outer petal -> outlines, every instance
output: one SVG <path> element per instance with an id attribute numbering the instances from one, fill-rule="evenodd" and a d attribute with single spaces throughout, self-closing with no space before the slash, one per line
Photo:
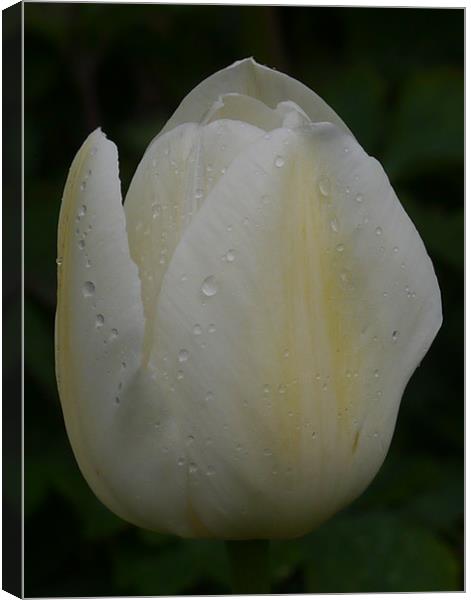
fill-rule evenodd
<path id="1" fill-rule="evenodd" d="M 182 436 L 189 441 L 180 460 L 187 474 L 186 492 L 189 510 L 198 526 L 192 534 L 228 538 L 286 537 L 304 534 L 357 496 L 373 478 L 387 453 L 404 387 L 435 336 L 441 322 L 440 296 L 433 268 L 415 228 L 403 210 L 378 162 L 366 155 L 353 138 L 332 125 L 324 124 L 294 132 L 284 129 L 274 130 L 269 139 L 262 138 L 235 159 L 183 235 L 163 280 L 155 322 L 155 341 L 151 361 L 156 366 L 160 396 L 167 399 Z"/>
<path id="2" fill-rule="evenodd" d="M 230 66 L 217 72 L 206 79 L 192 90 L 184 99 L 160 134 L 164 133 L 183 123 L 192 122 L 202 122 L 215 101 L 222 95 L 233 93 L 246 95 L 260 101 L 271 108 L 275 108 L 281 102 L 290 100 L 298 105 L 308 116 L 314 122 L 332 122 L 345 132 L 349 132 L 348 128 L 333 110 L 316 94 L 302 83 L 284 74 L 257 63 L 251 57 L 237 62 Z"/>
<path id="3" fill-rule="evenodd" d="M 141 366 L 144 323 L 138 270 L 130 257 L 121 200 L 116 147 L 97 129 L 85 142 L 73 162 L 65 188 L 59 224 L 58 263 L 58 302 L 56 318 L 56 370 L 62 407 L 69 437 L 81 470 L 94 492 L 112 510 L 123 518 L 143 527 L 187 535 L 191 530 L 186 514 L 186 499 L 182 489 L 182 474 L 175 468 L 179 440 L 165 404 L 157 395 L 151 373 Z"/>

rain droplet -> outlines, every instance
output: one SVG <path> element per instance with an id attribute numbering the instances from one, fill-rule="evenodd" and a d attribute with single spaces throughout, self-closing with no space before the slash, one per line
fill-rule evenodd
<path id="1" fill-rule="evenodd" d="M 178 354 L 178 361 L 181 363 L 185 362 L 188 360 L 189 356 L 189 351 L 185 349 L 181 349 Z"/>
<path id="2" fill-rule="evenodd" d="M 398 253 L 399 251 L 399 249 L 396 245 L 393 249 L 394 254 L 395 253 Z"/>
<path id="3" fill-rule="evenodd" d="M 213 392 L 209 391 L 206 395 L 205 399 L 207 400 L 205 401 L 209 401 L 208 402 L 213 400 L 214 399 L 214 395 Z"/>
<path id="4" fill-rule="evenodd" d="M 287 348 L 284 352 L 284 354 L 283 354 L 285 358 L 288 358 L 289 356 L 289 351 Z"/>
<path id="5" fill-rule="evenodd" d="M 317 434 L 314 430 L 312 433 L 312 438 L 315 439 L 317 435 Z"/>
<path id="6" fill-rule="evenodd" d="M 177 464 L 179 467 L 183 466 L 185 462 L 184 458 L 180 457 L 177 462 Z"/>
<path id="7" fill-rule="evenodd" d="M 356 202 L 359 203 L 363 202 L 363 196 L 361 194 L 357 194 L 355 197 Z"/>
<path id="8" fill-rule="evenodd" d="M 392 334 L 392 338 L 393 342 L 396 342 L 398 338 L 399 334 L 399 333 L 396 329 Z"/>
<path id="9" fill-rule="evenodd" d="M 87 207 L 84 205 L 82 205 L 79 210 L 78 212 L 78 216 L 81 218 L 85 215 L 87 211 Z"/>
<path id="10" fill-rule="evenodd" d="M 199 189 L 198 188 L 195 192 L 195 197 L 196 199 L 200 199 L 203 198 L 204 192 L 203 194 L 203 190 Z"/>
<path id="11" fill-rule="evenodd" d="M 85 242 L 82 238 L 82 240 L 79 240 L 78 245 L 79 249 L 82 250 L 85 248 Z"/>
<path id="12" fill-rule="evenodd" d="M 202 329 L 200 325 L 199 324 L 195 324 L 193 328 L 193 334 L 196 335 L 201 335 L 202 333 Z"/>
<path id="13" fill-rule="evenodd" d="M 379 378 L 379 370 L 376 369 L 373 374 L 374 374 L 375 379 L 376 378 Z"/>
<path id="14" fill-rule="evenodd" d="M 377 227 L 375 231 L 376 235 L 378 236 L 382 235 L 382 231 L 383 232 L 381 227 Z"/>
<path id="15" fill-rule="evenodd" d="M 215 474 L 215 470 L 213 466 L 208 466 L 206 471 L 206 475 L 209 476 L 213 476 Z"/>
<path id="16" fill-rule="evenodd" d="M 265 384 L 263 387 L 263 390 L 265 394 L 268 394 L 270 392 L 270 388 L 269 384 Z"/>
<path id="17" fill-rule="evenodd" d="M 184 374 L 182 370 L 178 370 L 176 376 L 177 380 L 182 380 L 184 376 Z"/>
<path id="18" fill-rule="evenodd" d="M 210 324 L 208 327 L 208 332 L 211 334 L 215 332 L 216 330 L 216 326 L 214 324 Z"/>
<path id="19" fill-rule="evenodd" d="M 283 167 L 285 163 L 284 159 L 280 156 L 277 156 L 274 163 L 277 168 L 279 168 Z"/>
<path id="20" fill-rule="evenodd" d="M 110 339 L 114 339 L 118 337 L 119 333 L 117 329 L 115 327 L 113 330 L 112 328 L 110 335 Z"/>
<path id="21" fill-rule="evenodd" d="M 286 385 L 282 384 L 281 383 L 278 387 L 278 390 L 279 394 L 285 394 L 286 390 Z"/>
<path id="22" fill-rule="evenodd" d="M 189 435 L 187 438 L 187 445 L 192 445 L 195 440 L 194 436 L 193 435 Z"/>
<path id="23" fill-rule="evenodd" d="M 217 283 L 215 277 L 211 275 L 204 279 L 203 284 L 202 282 L 201 290 L 205 296 L 209 297 L 213 296 L 217 293 L 218 289 Z"/>
<path id="24" fill-rule="evenodd" d="M 83 192 L 86 188 L 86 181 L 83 181 L 80 186 L 80 190 Z"/>
<path id="25" fill-rule="evenodd" d="M 340 253 L 344 251 L 344 245 L 342 244 L 338 244 L 336 247 L 337 252 L 341 252 Z"/>
<path id="26" fill-rule="evenodd" d="M 94 283 L 90 281 L 86 281 L 83 286 L 82 290 L 84 297 L 90 297 L 94 295 L 95 291 L 95 287 Z"/>
<path id="27" fill-rule="evenodd" d="M 155 202 L 152 206 L 152 215 L 154 219 L 158 217 L 159 216 L 161 211 L 161 207 L 160 204 L 156 203 Z"/>
<path id="28" fill-rule="evenodd" d="M 189 473 L 192 474 L 196 474 L 198 469 L 196 464 L 192 462 L 189 466 Z"/>
<path id="29" fill-rule="evenodd" d="M 339 225 L 337 219 L 335 218 L 330 221 L 330 226 L 331 230 L 335 233 L 338 233 L 339 229 Z"/>
<path id="30" fill-rule="evenodd" d="M 322 196 L 326 197 L 329 196 L 330 190 L 330 181 L 326 178 L 320 180 L 318 184 L 319 190 Z"/>
<path id="31" fill-rule="evenodd" d="M 56 262 L 57 265 L 60 266 L 61 266 L 63 261 L 62 257 L 57 257 Z"/>
<path id="32" fill-rule="evenodd" d="M 96 315 L 95 323 L 95 327 L 98 329 L 102 327 L 104 324 L 104 316 L 101 314 L 97 314 L 99 315 Z"/>
<path id="33" fill-rule="evenodd" d="M 236 251 L 232 249 L 229 249 L 225 255 L 225 257 L 226 261 L 230 263 L 234 262 L 234 261 L 236 257 Z"/>

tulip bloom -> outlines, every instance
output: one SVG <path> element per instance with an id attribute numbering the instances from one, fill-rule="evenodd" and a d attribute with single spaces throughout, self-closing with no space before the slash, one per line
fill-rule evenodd
<path id="1" fill-rule="evenodd" d="M 140 527 L 181 536 L 229 539 L 288 538 L 307 533 L 357 497 L 374 478 L 388 450 L 404 388 L 435 337 L 442 321 L 440 293 L 433 267 L 419 235 L 398 200 L 380 164 L 365 153 L 341 119 L 317 95 L 296 80 L 247 59 L 236 63 L 203 81 L 185 99 L 143 156 L 122 205 L 116 146 L 98 129 L 87 138 L 72 164 L 64 192 L 59 225 L 56 336 L 56 372 L 67 431 L 81 471 L 98 498 L 116 514 Z"/>

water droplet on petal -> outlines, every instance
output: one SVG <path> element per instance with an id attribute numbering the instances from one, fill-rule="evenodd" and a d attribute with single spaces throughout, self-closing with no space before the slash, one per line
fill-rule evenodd
<path id="1" fill-rule="evenodd" d="M 82 238 L 82 240 L 79 240 L 78 245 L 79 249 L 82 250 L 85 248 L 85 242 Z"/>
<path id="2" fill-rule="evenodd" d="M 60 266 L 62 265 L 63 261 L 62 257 L 57 257 L 56 262 L 57 265 Z"/>
<path id="3" fill-rule="evenodd" d="M 209 476 L 213 476 L 215 474 L 215 470 L 213 466 L 208 466 L 206 471 L 206 475 Z"/>
<path id="4" fill-rule="evenodd" d="M 181 363 L 185 362 L 188 360 L 189 356 L 189 351 L 185 349 L 181 349 L 178 354 L 178 361 Z"/>
<path id="5" fill-rule="evenodd" d="M 277 156 L 274 163 L 277 168 L 279 168 L 283 167 L 285 163 L 284 159 L 280 156 Z"/>
<path id="6" fill-rule="evenodd" d="M 330 181 L 326 178 L 324 178 L 320 180 L 318 184 L 319 190 L 322 196 L 326 197 L 329 196 L 330 190 Z"/>
<path id="7" fill-rule="evenodd" d="M 375 231 L 376 235 L 378 235 L 378 236 L 382 235 L 382 231 L 383 232 L 381 227 L 377 227 Z"/>
<path id="8" fill-rule="evenodd" d="M 90 297 L 94 295 L 95 291 L 95 287 L 94 283 L 90 281 L 86 281 L 83 286 L 82 290 L 84 297 Z"/>
<path id="9" fill-rule="evenodd" d="M 189 473 L 192 474 L 196 474 L 198 469 L 196 464 L 192 462 L 189 466 Z"/>
<path id="10" fill-rule="evenodd" d="M 340 253 L 344 251 L 344 245 L 342 244 L 338 244 L 336 247 L 337 252 L 341 252 Z"/>
<path id="11" fill-rule="evenodd" d="M 361 194 L 357 194 L 355 198 L 356 202 L 359 203 L 363 202 L 363 196 Z"/>
<path id="12" fill-rule="evenodd" d="M 95 326 L 97 329 L 101 328 L 104 324 L 104 317 L 102 314 L 98 314 L 96 317 L 95 322 Z"/>
<path id="13" fill-rule="evenodd" d="M 208 402 L 213 400 L 214 399 L 214 395 L 212 391 L 207 392 L 207 393 L 205 398 Z"/>
<path id="14" fill-rule="evenodd" d="M 195 192 L 195 198 L 197 199 L 201 199 L 203 196 L 204 195 L 203 190 L 199 189 L 198 188 Z"/>
<path id="15" fill-rule="evenodd" d="M 399 333 L 396 329 L 392 334 L 392 338 L 393 342 L 396 342 L 399 336 Z"/>
<path id="16" fill-rule="evenodd" d="M 331 230 L 335 233 L 338 233 L 339 229 L 339 225 L 337 219 L 335 218 L 330 221 L 330 226 Z"/>
<path id="17" fill-rule="evenodd" d="M 112 328 L 110 335 L 110 339 L 114 339 L 118 337 L 119 333 L 117 329 L 115 327 L 113 330 Z"/>
<path id="18" fill-rule="evenodd" d="M 216 330 L 216 326 L 213 324 L 209 324 L 208 328 L 208 332 L 211 334 L 215 332 Z"/>
<path id="19" fill-rule="evenodd" d="M 182 380 L 184 378 L 184 374 L 182 370 L 178 370 L 176 376 L 177 380 Z"/>
<path id="20" fill-rule="evenodd" d="M 236 257 L 236 251 L 232 249 L 229 249 L 225 255 L 225 257 L 226 261 L 230 263 L 234 262 L 234 261 Z"/>
<path id="21" fill-rule="evenodd" d="M 201 335 L 202 331 L 202 329 L 200 325 L 199 324 L 195 324 L 193 328 L 193 334 L 196 335 Z"/>
<path id="22" fill-rule="evenodd" d="M 379 378 L 379 370 L 376 369 L 373 374 L 374 374 L 375 379 L 376 378 Z"/>
<path id="23" fill-rule="evenodd" d="M 211 275 L 204 279 L 203 283 L 202 284 L 201 289 L 204 295 L 208 297 L 214 296 L 217 292 L 218 290 L 218 286 L 215 277 Z"/>
<path id="24" fill-rule="evenodd" d="M 82 205 L 79 210 L 78 212 L 78 216 L 81 218 L 86 214 L 87 210 L 87 209 L 86 205 Z"/>
<path id="25" fill-rule="evenodd" d="M 187 438 L 187 445 L 192 445 L 195 440 L 194 436 L 193 435 L 189 435 Z"/>
<path id="26" fill-rule="evenodd" d="M 393 249 L 394 254 L 395 253 L 398 253 L 399 251 L 399 249 L 396 245 Z"/>

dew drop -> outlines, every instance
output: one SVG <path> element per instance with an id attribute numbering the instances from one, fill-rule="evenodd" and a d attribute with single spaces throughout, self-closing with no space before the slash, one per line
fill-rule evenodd
<path id="1" fill-rule="evenodd" d="M 208 466 L 206 471 L 206 475 L 209 477 L 214 475 L 215 474 L 215 470 L 213 466 Z"/>
<path id="2" fill-rule="evenodd" d="M 82 205 L 79 210 L 78 213 L 78 217 L 81 218 L 85 215 L 87 211 L 87 207 L 84 205 Z"/>
<path id="3" fill-rule="evenodd" d="M 233 226 L 232 225 L 228 225 L 226 229 L 227 229 L 228 232 L 232 232 L 233 228 Z"/>
<path id="4" fill-rule="evenodd" d="M 203 284 L 202 282 L 201 290 L 205 296 L 210 297 L 214 296 L 217 293 L 218 289 L 217 283 L 215 277 L 211 275 L 204 279 Z"/>
<path id="5" fill-rule="evenodd" d="M 337 219 L 335 218 L 330 221 L 330 226 L 331 230 L 335 233 L 338 233 L 339 229 L 339 225 Z"/>
<path id="6" fill-rule="evenodd" d="M 265 384 L 263 387 L 263 390 L 265 394 L 269 394 L 270 390 L 270 388 L 269 384 Z"/>
<path id="7" fill-rule="evenodd" d="M 312 433 L 312 437 L 314 440 L 317 436 L 317 434 L 314 430 Z"/>
<path id="8" fill-rule="evenodd" d="M 113 330 L 112 328 L 110 335 L 110 339 L 114 339 L 118 337 L 119 333 L 117 329 L 115 327 Z"/>
<path id="9" fill-rule="evenodd" d="M 382 231 L 383 232 L 381 227 L 377 227 L 375 231 L 376 235 L 378 236 L 382 235 Z"/>
<path id="10" fill-rule="evenodd" d="M 395 253 L 398 253 L 399 251 L 399 249 L 396 245 L 393 249 L 394 254 Z"/>
<path id="11" fill-rule="evenodd" d="M 216 330 L 216 326 L 213 324 L 209 324 L 208 328 L 208 332 L 211 334 L 215 332 Z"/>
<path id="12" fill-rule="evenodd" d="M 90 297 L 94 295 L 95 291 L 95 287 L 94 283 L 90 281 L 86 281 L 83 286 L 82 290 L 84 297 Z"/>
<path id="13" fill-rule="evenodd" d="M 185 462 L 184 458 L 180 457 L 177 462 L 177 464 L 180 468 L 181 467 L 183 466 Z"/>
<path id="14" fill-rule="evenodd" d="M 396 329 L 392 334 L 392 338 L 393 342 L 396 342 L 399 336 L 399 333 Z"/>
<path id="15" fill-rule="evenodd" d="M 338 244 L 336 247 L 337 252 L 341 253 L 342 252 L 344 251 L 344 245 L 342 244 Z"/>
<path id="16" fill-rule="evenodd" d="M 207 392 L 205 399 L 209 402 L 213 400 L 214 399 L 214 395 L 213 392 L 209 391 L 210 392 Z"/>
<path id="17" fill-rule="evenodd" d="M 285 163 L 284 159 L 280 156 L 277 156 L 274 163 L 277 168 L 279 168 L 283 167 Z"/>
<path id="18" fill-rule="evenodd" d="M 95 327 L 98 329 L 102 327 L 104 324 L 104 316 L 101 314 L 97 314 L 99 315 L 96 315 L 95 323 Z"/>
<path id="19" fill-rule="evenodd" d="M 226 261 L 230 263 L 234 262 L 234 261 L 236 257 L 236 251 L 232 249 L 231 249 L 226 252 L 225 257 Z"/>
<path id="20" fill-rule="evenodd" d="M 204 192 L 203 194 L 203 190 L 199 189 L 198 188 L 195 192 L 195 197 L 196 199 L 200 199 L 203 198 Z"/>
<path id="21" fill-rule="evenodd" d="M 184 374 L 182 370 L 178 370 L 176 376 L 177 380 L 182 380 L 184 376 Z"/>
<path id="22" fill-rule="evenodd" d="M 193 334 L 196 335 L 201 335 L 202 333 L 202 329 L 200 325 L 199 324 L 195 324 L 193 328 Z"/>
<path id="23" fill-rule="evenodd" d="M 192 445 L 195 440 L 194 436 L 193 435 L 189 435 L 187 438 L 187 446 Z"/>
<path id="24" fill-rule="evenodd" d="M 178 361 L 181 363 L 183 363 L 187 361 L 189 357 L 189 351 L 185 349 L 181 349 L 178 354 Z"/>
<path id="25" fill-rule="evenodd" d="M 192 462 L 189 465 L 189 473 L 192 474 L 196 474 L 198 469 L 196 464 Z"/>
<path id="26" fill-rule="evenodd" d="M 60 266 L 62 265 L 63 261 L 62 257 L 57 257 L 56 262 L 57 265 Z"/>
<path id="27" fill-rule="evenodd" d="M 278 390 L 279 394 L 285 394 L 286 392 L 286 385 L 282 384 L 281 383 L 278 387 Z"/>
<path id="28" fill-rule="evenodd" d="M 379 378 L 379 370 L 376 369 L 373 374 L 375 378 Z"/>
<path id="29" fill-rule="evenodd" d="M 362 203 L 364 198 L 363 197 L 361 194 L 357 194 L 355 197 L 356 202 L 358 203 Z"/>
<path id="30" fill-rule="evenodd" d="M 330 181 L 326 178 L 324 178 L 320 180 L 318 184 L 319 190 L 322 196 L 326 197 L 329 196 L 330 190 Z"/>
<path id="31" fill-rule="evenodd" d="M 155 202 L 152 206 L 152 217 L 155 219 L 159 216 L 161 212 L 161 208 L 160 204 L 156 203 Z"/>
<path id="32" fill-rule="evenodd" d="M 78 245 L 79 249 L 82 250 L 85 248 L 85 242 L 82 238 L 82 240 L 79 240 Z"/>
<path id="33" fill-rule="evenodd" d="M 83 181 L 80 186 L 80 190 L 83 192 L 86 188 L 86 181 Z"/>

